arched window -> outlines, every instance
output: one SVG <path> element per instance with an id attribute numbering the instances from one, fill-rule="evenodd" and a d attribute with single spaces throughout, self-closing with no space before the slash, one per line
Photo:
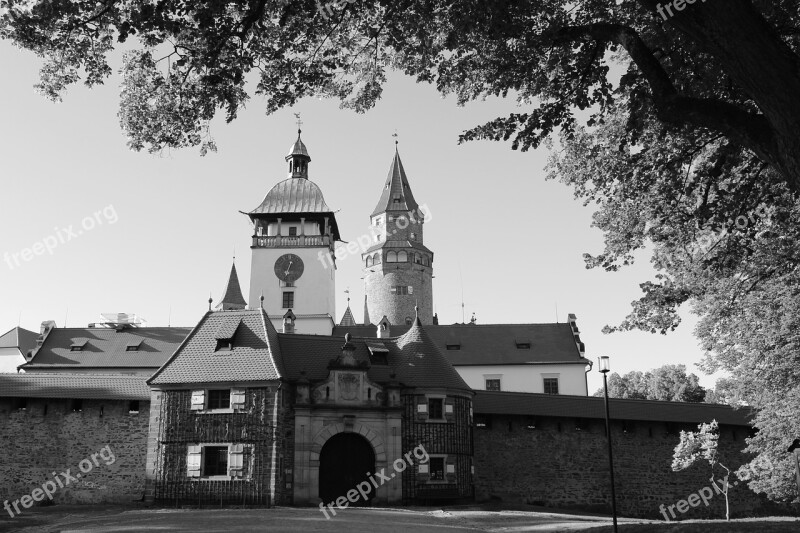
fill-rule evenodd
<path id="1" fill-rule="evenodd" d="M 368 256 L 366 259 L 366 267 L 371 267 L 373 264 L 373 260 L 372 256 Z"/>
<path id="2" fill-rule="evenodd" d="M 421 254 L 413 254 L 414 256 L 414 262 L 417 264 L 422 264 L 422 258 Z"/>
<path id="3" fill-rule="evenodd" d="M 423 255 L 422 258 L 422 262 L 423 266 L 427 266 L 429 265 L 428 261 L 428 257 L 425 255 Z"/>
<path id="4" fill-rule="evenodd" d="M 407 252 L 405 251 L 400 251 L 398 254 L 397 261 L 400 262 L 406 262 L 408 261 Z"/>
<path id="5" fill-rule="evenodd" d="M 405 320 L 406 325 L 411 325 L 412 323 L 412 318 L 410 317 L 406 317 Z"/>
<path id="6" fill-rule="evenodd" d="M 411 234 L 410 232 L 410 240 L 416 240 L 416 235 L 413 231 Z"/>
<path id="7" fill-rule="evenodd" d="M 394 251 L 389 251 L 387 254 L 387 260 L 386 258 L 387 263 L 390 263 L 397 262 L 397 253 Z"/>
<path id="8" fill-rule="evenodd" d="M 381 255 L 377 253 L 373 254 L 373 264 L 377 265 L 380 264 L 381 264 Z"/>

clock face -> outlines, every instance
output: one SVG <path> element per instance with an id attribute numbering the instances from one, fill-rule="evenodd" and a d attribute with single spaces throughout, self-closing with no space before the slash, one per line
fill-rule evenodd
<path id="1" fill-rule="evenodd" d="M 304 269 L 304 265 L 302 259 L 298 256 L 294 254 L 284 254 L 277 259 L 274 267 L 275 275 L 282 281 L 289 283 L 294 282 L 302 276 Z"/>

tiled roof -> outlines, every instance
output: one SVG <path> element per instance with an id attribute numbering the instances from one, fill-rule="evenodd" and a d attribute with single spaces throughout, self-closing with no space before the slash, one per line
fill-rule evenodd
<path id="1" fill-rule="evenodd" d="M 329 374 L 328 364 L 340 356 L 345 342 L 344 337 L 304 334 L 278 334 L 283 360 L 284 375 L 287 379 L 294 380 L 301 378 L 301 372 L 305 372 L 305 377 L 312 381 L 320 381 L 326 379 Z M 389 365 L 372 365 L 369 369 L 367 374 L 370 379 L 377 382 L 385 382 L 390 380 L 391 369 Z M 351 343 L 355 346 L 354 356 L 357 362 L 370 362 L 370 353 L 363 339 L 351 339 Z"/>
<path id="2" fill-rule="evenodd" d="M 0 397 L 55 398 L 96 399 L 115 399 L 150 400 L 150 390 L 146 383 L 146 378 L 142 376 L 128 376 L 104 374 L 69 374 L 27 373 L 25 374 L 0 374 Z"/>
<path id="3" fill-rule="evenodd" d="M 409 211 L 417 209 L 418 205 L 414 198 L 398 152 L 396 151 L 394 158 L 390 167 L 387 179 L 379 200 L 371 216 L 373 216 L 388 211 Z M 400 202 L 394 202 L 394 197 L 400 197 Z"/>
<path id="4" fill-rule="evenodd" d="M 275 329 L 263 309 L 208 312 L 172 356 L 147 382 L 152 385 L 243 381 L 262 381 L 275 380 L 281 378 L 281 363 L 280 350 Z M 216 350 L 218 336 L 228 334 L 235 327 L 232 350 Z"/>
<path id="5" fill-rule="evenodd" d="M 410 248 L 426 252 L 432 254 L 433 252 L 428 248 L 422 244 L 416 241 L 404 240 L 384 240 L 373 245 L 363 252 L 362 254 L 367 254 L 379 249 L 394 248 Z"/>
<path id="6" fill-rule="evenodd" d="M 261 214 L 310 213 L 334 213 L 326 203 L 319 187 L 313 182 L 304 178 L 290 178 L 276 184 L 268 193 L 260 205 L 247 214 L 251 216 Z"/>
<path id="7" fill-rule="evenodd" d="M 216 308 L 225 310 L 230 309 L 241 309 L 245 308 L 247 304 L 242 294 L 237 272 L 234 262 L 232 266 L 224 296 Z"/>
<path id="8" fill-rule="evenodd" d="M 589 364 L 588 360 L 580 356 L 570 324 L 455 324 L 453 325 L 424 325 L 425 331 L 434 343 L 453 365 L 460 366 L 464 365 L 531 364 L 558 363 Z M 353 326 L 349 327 L 338 326 L 333 329 L 333 335 L 343 335 L 348 332 L 355 336 L 368 337 L 377 337 L 376 327 Z M 410 328 L 405 325 L 392 325 L 389 332 L 393 336 L 403 334 Z M 530 342 L 530 349 L 517 349 L 517 340 Z M 460 349 L 447 349 L 448 344 L 458 345 Z"/>
<path id="9" fill-rule="evenodd" d="M 120 331 L 110 328 L 53 328 L 45 339 L 43 344 L 31 361 L 24 365 L 22 369 L 75 368 L 150 368 L 155 369 L 162 365 L 184 339 L 191 329 L 174 327 L 152 327 L 126 328 Z M 82 351 L 71 351 L 71 346 L 84 343 Z M 127 346 L 138 346 L 137 351 L 127 351 Z"/>
<path id="10" fill-rule="evenodd" d="M 409 330 L 393 343 L 385 342 L 390 351 L 390 360 L 395 368 L 398 380 L 403 383 L 412 384 L 417 387 L 444 387 L 471 391 L 471 389 L 439 349 L 417 318 Z"/>
<path id="11" fill-rule="evenodd" d="M 348 306 L 339 324 L 341 326 L 350 326 L 357 325 L 349 305 Z"/>
<path id="12" fill-rule="evenodd" d="M 605 419 L 604 399 L 600 397 L 573 396 L 527 393 L 484 391 L 477 391 L 472 404 L 476 414 L 495 414 Z M 721 424 L 748 426 L 754 414 L 750 409 L 735 409 L 728 406 L 711 404 L 621 399 L 609 399 L 609 417 L 616 420 L 656 421 L 683 423 L 693 423 L 710 422 L 713 418 Z"/>
<path id="13" fill-rule="evenodd" d="M 24 355 L 31 349 L 35 347 L 38 335 L 34 332 L 25 329 L 20 327 L 15 327 L 10 330 L 1 336 L 0 337 L 0 349 L 5 348 L 17 348 Z"/>

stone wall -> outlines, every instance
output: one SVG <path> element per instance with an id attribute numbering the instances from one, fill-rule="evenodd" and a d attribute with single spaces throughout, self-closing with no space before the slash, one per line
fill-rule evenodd
<path id="1" fill-rule="evenodd" d="M 490 415 L 488 426 L 474 428 L 476 500 L 499 499 L 503 501 L 610 513 L 610 497 L 607 446 L 604 420 L 546 417 L 536 418 L 508 415 Z M 668 507 L 711 485 L 709 463 L 699 462 L 683 472 L 673 472 L 671 468 L 673 450 L 678 443 L 680 430 L 697 430 L 697 425 L 656 422 L 612 422 L 612 438 L 616 481 L 618 513 L 622 516 L 664 519 L 659 506 Z M 741 483 L 729 491 L 731 518 L 781 512 L 761 496 L 757 495 Z M 722 426 L 720 440 L 721 462 L 733 470 L 747 460 L 741 453 L 749 429 L 745 427 Z M 714 494 L 707 507 L 702 502 L 683 513 L 673 509 L 677 519 L 718 518 L 725 516 L 724 495 Z M 719 468 L 715 480 L 723 476 Z"/>
<path id="2" fill-rule="evenodd" d="M 139 402 L 139 413 L 129 413 L 130 402 L 115 400 L 84 400 L 78 405 L 67 399 L 28 399 L 23 410 L 16 399 L 0 398 L 0 472 L 1 500 L 19 500 L 47 482 L 54 481 L 54 471 L 64 486 L 53 491 L 53 501 L 60 503 L 127 503 L 143 500 L 145 481 L 145 458 L 148 424 L 149 402 Z M 75 479 L 68 481 L 61 473 L 67 473 Z M 99 454 L 106 445 L 111 449 L 103 452 Z M 96 461 L 91 460 L 94 453 Z"/>

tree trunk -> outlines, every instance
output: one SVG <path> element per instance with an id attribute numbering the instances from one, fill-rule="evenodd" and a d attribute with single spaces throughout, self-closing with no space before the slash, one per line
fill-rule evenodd
<path id="1" fill-rule="evenodd" d="M 772 135 L 762 140 L 768 155 L 760 154 L 781 173 L 792 190 L 800 192 L 800 81 L 800 58 L 778 36 L 749 0 L 710 0 L 687 5 L 682 11 L 673 11 L 674 15 L 665 22 L 688 36 L 698 47 L 717 59 L 731 79 L 751 97 L 769 124 Z M 639 0 L 642 4 L 655 12 L 657 0 Z"/>

